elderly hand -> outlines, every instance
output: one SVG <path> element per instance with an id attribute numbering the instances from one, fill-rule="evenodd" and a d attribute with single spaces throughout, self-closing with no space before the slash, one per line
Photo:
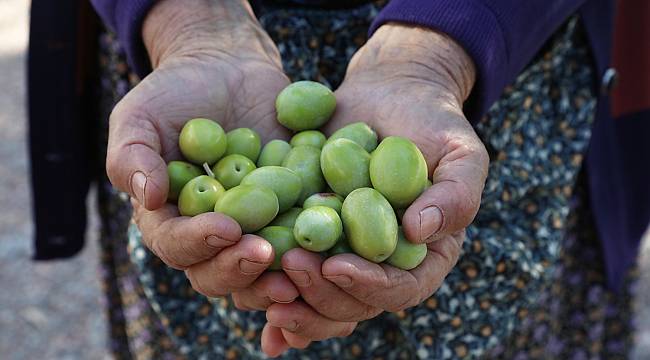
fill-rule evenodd
<path id="1" fill-rule="evenodd" d="M 108 177 L 116 187 L 132 195 L 134 207 L 134 218 L 142 233 L 145 244 L 169 266 L 185 271 L 193 286 L 200 293 L 214 297 L 239 292 L 252 294 L 251 303 L 268 305 L 271 298 L 281 302 L 292 301 L 299 294 L 284 274 L 270 274 L 259 277 L 274 259 L 273 250 L 269 243 L 259 237 L 251 235 L 242 236 L 240 227 L 233 219 L 218 213 L 208 213 L 193 217 L 180 217 L 175 205 L 165 204 L 168 188 L 166 162 L 179 158 L 178 135 L 185 122 L 194 117 L 206 117 L 219 121 L 226 130 L 238 127 L 255 128 L 264 139 L 287 137 L 287 133 L 275 120 L 274 102 L 277 93 L 289 83 L 282 70 L 279 53 L 269 37 L 260 27 L 246 1 L 210 2 L 195 0 L 166 0 L 160 2 L 149 12 L 143 27 L 143 38 L 154 70 L 119 102 L 111 115 L 107 162 Z"/>
<path id="2" fill-rule="evenodd" d="M 470 58 L 457 44 L 442 34 L 426 29 L 393 24 L 388 24 L 381 27 L 351 60 L 344 82 L 336 92 L 338 106 L 333 120 L 328 123 L 326 131 L 331 132 L 351 122 L 366 121 L 380 136 L 397 135 L 409 138 L 417 144 L 426 158 L 433 184 L 406 211 L 401 224 L 409 241 L 428 244 L 428 252 L 423 264 L 408 272 L 385 264 L 375 264 L 352 254 L 343 254 L 324 260 L 319 255 L 296 248 L 283 256 L 283 268 L 296 286 L 305 302 L 271 305 L 268 309 L 263 345 L 268 355 L 277 355 L 291 347 L 304 347 L 311 341 L 346 335 L 352 332 L 357 322 L 374 317 L 384 311 L 399 311 L 419 304 L 434 293 L 458 261 L 466 228 L 477 213 L 489 162 L 486 150 L 462 112 L 462 105 L 470 93 L 474 80 L 474 69 Z"/>

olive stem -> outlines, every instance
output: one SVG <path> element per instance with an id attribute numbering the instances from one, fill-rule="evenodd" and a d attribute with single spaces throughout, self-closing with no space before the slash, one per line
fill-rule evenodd
<path id="1" fill-rule="evenodd" d="M 215 177 L 215 175 L 206 161 L 205 163 L 204 161 L 203 166 L 204 170 L 206 171 L 207 175 L 214 179 Z"/>

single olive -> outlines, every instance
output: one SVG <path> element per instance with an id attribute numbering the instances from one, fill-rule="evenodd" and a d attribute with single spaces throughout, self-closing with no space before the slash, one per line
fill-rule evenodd
<path id="1" fill-rule="evenodd" d="M 269 225 L 276 226 L 281 226 L 293 228 L 295 224 L 297 217 L 301 213 L 303 209 L 299 207 L 294 207 L 277 216 Z"/>
<path id="2" fill-rule="evenodd" d="M 232 188 L 240 184 L 243 178 L 256 169 L 255 165 L 248 157 L 238 154 L 232 154 L 224 157 L 214 166 L 212 170 L 214 173 L 217 180 L 227 189 Z"/>
<path id="3" fill-rule="evenodd" d="M 320 159 L 322 172 L 329 186 L 338 194 L 345 197 L 351 192 L 356 189 L 371 186 L 369 171 L 369 167 L 371 156 L 358 144 L 348 139 L 341 138 L 327 143 L 322 150 Z"/>
<path id="4" fill-rule="evenodd" d="M 202 169 L 195 165 L 184 161 L 172 161 L 167 164 L 167 169 L 169 180 L 169 189 L 167 197 L 168 201 L 176 201 L 181 191 L 185 184 L 194 178 L 203 174 Z"/>
<path id="5" fill-rule="evenodd" d="M 401 269 L 404 270 L 410 270 L 420 265 L 427 255 L 427 244 L 414 244 L 407 240 L 403 232 L 401 226 L 398 231 L 398 237 L 396 249 L 387 260 L 386 258 L 386 263 Z"/>
<path id="6" fill-rule="evenodd" d="M 283 166 L 292 170 L 300 176 L 302 181 L 302 192 L 297 202 L 303 203 L 306 198 L 315 193 L 322 192 L 325 187 L 325 180 L 321 172 L 320 159 L 320 149 L 310 146 L 299 146 L 293 148 L 287 155 L 283 162 Z"/>
<path id="7" fill-rule="evenodd" d="M 351 247 L 355 253 L 370 261 L 378 263 L 383 261 L 390 256 L 396 247 L 398 226 L 395 214 L 389 202 L 376 190 L 369 188 L 362 188 L 353 191 L 345 198 L 341 213 L 345 233 Z"/>
<path id="8" fill-rule="evenodd" d="M 285 141 L 276 139 L 268 142 L 262 149 L 257 161 L 257 167 L 270 166 L 278 166 L 282 165 L 283 160 L 292 148 L 290 144 Z"/>
<path id="9" fill-rule="evenodd" d="M 265 187 L 259 187 L 251 185 L 239 185 L 228 190 L 219 197 L 214 208 L 215 211 L 222 213 L 231 217 L 239 223 L 244 233 L 253 233 L 257 231 L 270 223 L 278 213 L 278 202 L 277 197 L 273 191 Z"/>
<path id="10" fill-rule="evenodd" d="M 298 131 L 316 129 L 325 124 L 331 118 L 336 106 L 336 99 L 332 91 L 325 86 L 319 83 L 311 81 L 299 81 L 291 84 L 281 91 L 276 99 L 277 120 L 284 126 L 291 130 Z"/>
<path id="11" fill-rule="evenodd" d="M 306 209 L 315 206 L 324 206 L 329 207 L 333 209 L 340 215 L 342 204 L 344 199 L 340 195 L 333 193 L 317 193 L 312 195 L 305 200 L 303 204 L 303 208 Z"/>
<path id="12" fill-rule="evenodd" d="M 225 190 L 223 186 L 215 179 L 206 175 L 201 175 L 189 181 L 182 189 L 179 195 L 178 202 L 178 208 L 181 215 L 186 216 L 194 216 L 203 213 L 213 211 L 216 202 L 219 196 L 223 194 Z"/>
<path id="13" fill-rule="evenodd" d="M 273 247 L 275 256 L 273 262 L 268 269 L 273 270 L 282 270 L 282 265 L 281 260 L 283 255 L 288 251 L 299 246 L 294 237 L 292 228 L 281 226 L 268 226 L 257 232 L 257 235 L 268 241 Z"/>
<path id="14" fill-rule="evenodd" d="M 307 130 L 298 133 L 293 136 L 290 141 L 290 145 L 294 147 L 304 145 L 313 146 L 321 149 L 326 142 L 326 138 L 324 134 L 319 131 L 315 130 Z"/>
<path id="15" fill-rule="evenodd" d="M 341 236 L 339 239 L 335 245 L 335 246 L 328 250 L 327 255 L 329 257 L 345 253 L 354 253 L 353 249 L 350 246 L 344 233 L 343 232 Z"/>
<path id="16" fill-rule="evenodd" d="M 239 154 L 247 157 L 254 163 L 256 162 L 260 153 L 261 145 L 261 140 L 259 134 L 250 128 L 238 128 L 227 132 L 227 146 L 226 155 Z"/>
<path id="17" fill-rule="evenodd" d="M 427 184 L 428 171 L 426 162 L 422 154 L 415 144 L 408 139 L 401 137 L 392 136 L 383 139 L 371 156 L 369 169 L 372 186 L 382 194 L 395 208 L 406 208 L 423 192 Z"/>
<path id="18" fill-rule="evenodd" d="M 297 201 L 302 191 L 302 181 L 299 175 L 287 168 L 279 166 L 264 166 L 253 171 L 244 178 L 241 183 L 248 185 L 263 186 L 273 190 L 278 199 L 279 205 L 279 213 L 282 213 L 290 209 Z"/>
<path id="19" fill-rule="evenodd" d="M 370 153 L 377 147 L 378 139 L 376 132 L 365 123 L 361 122 L 356 122 L 347 125 L 339 129 L 332 134 L 328 140 L 328 142 L 341 138 L 345 138 L 353 141 L 363 147 L 366 151 Z"/>
<path id="20" fill-rule="evenodd" d="M 310 251 L 317 252 L 325 251 L 333 247 L 342 234 L 343 229 L 341 220 L 336 211 L 331 208 L 323 206 L 316 206 L 308 209 L 304 209 L 297 218 L 294 228 L 294 236 L 299 245 L 305 249 Z"/>
<path id="21" fill-rule="evenodd" d="M 211 165 L 215 163 L 225 154 L 227 147 L 227 137 L 222 127 L 216 122 L 212 120 L 201 118 L 197 118 L 189 121 L 183 126 L 179 136 L 179 147 L 183 156 L 191 162 L 201 165 L 204 163 Z"/>

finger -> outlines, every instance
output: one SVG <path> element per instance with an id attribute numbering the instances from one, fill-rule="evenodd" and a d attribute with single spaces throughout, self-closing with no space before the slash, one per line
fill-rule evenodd
<path id="1" fill-rule="evenodd" d="M 241 310 L 265 310 L 273 303 L 289 303 L 293 301 L 300 295 L 298 290 L 285 273 L 275 272 L 267 272 L 261 275 L 252 285 L 252 286 L 232 294 L 233 301 L 236 307 Z"/>
<path id="2" fill-rule="evenodd" d="M 301 249 L 293 249 L 283 255 L 282 262 L 284 271 L 298 288 L 303 299 L 317 312 L 331 319 L 341 321 L 362 321 L 376 316 L 383 310 L 362 303 L 322 276 L 321 267 L 323 260 L 318 254 Z"/>
<path id="3" fill-rule="evenodd" d="M 460 256 L 462 249 L 462 244 L 465 237 L 465 231 L 462 231 L 446 236 L 437 241 L 433 242 L 427 244 L 428 250 L 427 255 L 421 264 L 410 272 L 416 279 L 420 288 L 421 297 L 420 302 L 431 296 L 442 284 L 445 278 L 455 266 Z"/>
<path id="4" fill-rule="evenodd" d="M 311 342 L 311 340 L 296 334 L 284 329 L 281 329 L 282 334 L 286 341 L 288 345 L 292 348 L 300 349 L 304 349 L 308 347 Z"/>
<path id="5" fill-rule="evenodd" d="M 107 174 L 112 184 L 120 190 L 128 193 L 139 201 L 146 209 L 153 210 L 159 208 L 165 203 L 169 185 L 166 164 L 161 155 L 162 150 L 160 136 L 150 115 L 132 104 L 125 99 L 114 108 L 110 118 L 106 165 Z"/>
<path id="6" fill-rule="evenodd" d="M 443 280 L 455 265 L 460 255 L 462 239 L 464 232 L 453 235 L 449 235 L 439 241 L 428 244 L 428 251 L 422 263 L 412 271 L 405 271 L 386 264 L 377 264 L 369 262 L 353 254 L 343 254 L 327 259 L 321 268 L 324 278 L 330 279 L 348 293 L 364 303 L 393 312 L 402 310 L 417 305 L 439 288 Z"/>
<path id="7" fill-rule="evenodd" d="M 224 248 L 235 244 L 241 237 L 241 227 L 231 218 L 219 213 L 210 212 L 191 217 L 180 217 L 176 206 L 168 204 L 157 210 L 149 211 L 136 201 L 132 201 L 134 211 L 133 216 L 135 221 L 142 233 L 145 245 L 164 262 L 172 268 L 183 270 L 190 266 L 212 258 Z"/>
<path id="8" fill-rule="evenodd" d="M 405 235 L 411 242 L 420 243 L 434 241 L 444 235 L 459 231 L 469 225 L 473 220 L 479 208 L 481 196 L 487 174 L 489 158 L 484 147 L 476 137 L 472 135 L 469 139 L 449 141 L 444 149 L 445 153 L 434 170 L 432 179 L 433 185 L 426 190 L 405 212 L 402 222 Z"/>
<path id="9" fill-rule="evenodd" d="M 361 302 L 380 309 L 393 312 L 418 304 L 420 299 L 420 293 L 418 281 L 411 273 L 389 265 L 373 263 L 353 254 L 342 254 L 328 259 L 323 263 L 322 272 L 324 277 Z"/>
<path id="10" fill-rule="evenodd" d="M 237 244 L 224 249 L 213 258 L 198 264 L 191 266 L 185 270 L 186 275 L 190 281 L 193 288 L 200 293 L 209 297 L 220 297 L 249 287 L 272 262 L 274 255 L 272 246 L 265 240 L 257 236 L 248 234 L 243 236 Z"/>
<path id="11" fill-rule="evenodd" d="M 319 314 L 304 302 L 296 301 L 289 304 L 274 304 L 269 307 L 266 314 L 268 323 L 273 326 L 278 327 L 302 337 L 315 341 L 323 340 L 335 337 L 344 337 L 350 335 L 356 327 L 357 322 L 340 322 L 329 319 Z"/>
<path id="12" fill-rule="evenodd" d="M 276 357 L 280 355 L 289 349 L 289 346 L 284 337 L 280 329 L 276 327 L 272 326 L 267 323 L 264 327 L 262 331 L 261 338 L 261 344 L 262 350 L 267 356 L 272 357 Z"/>

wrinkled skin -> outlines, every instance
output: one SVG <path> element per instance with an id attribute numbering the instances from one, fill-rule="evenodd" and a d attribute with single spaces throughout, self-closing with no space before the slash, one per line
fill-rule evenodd
<path id="1" fill-rule="evenodd" d="M 249 296 L 255 306 L 270 305 L 272 301 L 288 302 L 300 295 L 285 274 L 264 272 L 274 259 L 272 246 L 258 235 L 243 235 L 240 226 L 231 218 L 222 214 L 211 212 L 192 217 L 180 217 L 176 205 L 165 205 L 168 183 L 165 162 L 182 158 L 177 144 L 179 133 L 187 119 L 202 117 L 216 118 L 226 131 L 241 127 L 253 128 L 266 141 L 275 138 L 288 139 L 290 133 L 275 121 L 274 98 L 290 82 L 282 70 L 279 54 L 269 37 L 261 30 L 246 2 L 209 3 L 198 0 L 166 0 L 157 3 L 149 12 L 143 25 L 143 38 L 154 70 L 122 99 L 111 114 L 107 162 L 107 172 L 112 183 L 132 196 L 134 219 L 142 233 L 144 243 L 167 265 L 185 272 L 195 290 L 207 296 Z"/>
<path id="2" fill-rule="evenodd" d="M 465 235 L 465 227 L 471 223 L 478 209 L 489 162 L 486 150 L 462 112 L 462 103 L 468 97 L 474 81 L 473 66 L 470 59 L 459 46 L 446 37 L 433 31 L 393 24 L 381 27 L 351 61 L 344 82 L 336 91 L 337 111 L 323 131 L 328 134 L 350 122 L 363 118 L 382 137 L 393 135 L 410 138 L 424 154 L 433 185 L 418 197 L 405 212 L 402 224 L 406 236 L 410 242 L 427 244 L 428 251 L 422 263 L 410 271 L 401 270 L 386 264 L 375 264 L 352 254 L 342 254 L 324 260 L 319 256 L 300 249 L 291 250 L 283 256 L 283 266 L 301 294 L 302 301 L 288 304 L 274 304 L 267 309 L 267 324 L 263 338 L 263 345 L 268 354 L 279 354 L 289 347 L 302 348 L 309 341 L 345 335 L 354 329 L 356 322 L 371 318 L 384 311 L 397 311 L 417 305 L 433 294 L 457 262 Z M 328 299 L 337 299 L 335 304 Z"/>
<path id="3" fill-rule="evenodd" d="M 414 242 L 426 242 L 429 250 L 422 264 L 411 271 L 403 271 L 387 265 L 370 263 L 353 254 L 341 254 L 323 261 L 320 255 L 300 249 L 289 250 L 282 258 L 283 272 L 263 273 L 274 260 L 273 247 L 256 235 L 241 235 L 241 228 L 231 218 L 213 212 L 189 218 L 179 217 L 174 205 L 165 205 L 168 183 L 165 162 L 181 158 L 176 143 L 182 123 L 199 115 L 218 119 L 226 131 L 239 127 L 252 127 L 267 141 L 273 138 L 288 139 L 288 133 L 273 119 L 276 94 L 289 83 L 282 71 L 277 50 L 255 20 L 246 1 L 209 3 L 199 0 L 166 0 L 158 3 L 148 14 L 143 25 L 143 37 L 154 70 L 118 104 L 111 116 L 107 165 L 107 172 L 113 184 L 133 197 L 134 219 L 142 231 L 144 243 L 169 266 L 184 270 L 192 285 L 198 292 L 211 297 L 231 295 L 235 305 L 241 310 L 266 310 L 267 323 L 262 334 L 262 348 L 269 356 L 277 356 L 291 347 L 304 349 L 310 342 L 351 334 L 357 322 L 371 318 L 385 310 L 394 311 L 417 305 L 436 290 L 457 261 L 466 228 L 477 212 L 488 164 L 486 151 L 461 111 L 463 101 L 467 98 L 474 82 L 473 66 L 467 54 L 451 40 L 433 31 L 388 23 L 379 28 L 352 60 L 343 84 L 336 91 L 337 111 L 324 130 L 326 135 L 352 121 L 365 120 L 380 136 L 395 135 L 408 137 L 417 144 L 426 158 L 433 183 L 406 211 L 402 224 L 407 238 Z"/>

